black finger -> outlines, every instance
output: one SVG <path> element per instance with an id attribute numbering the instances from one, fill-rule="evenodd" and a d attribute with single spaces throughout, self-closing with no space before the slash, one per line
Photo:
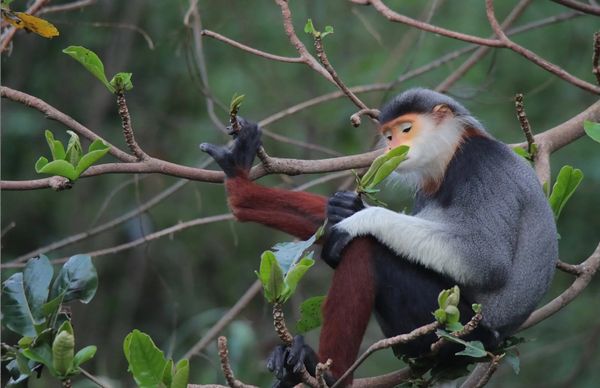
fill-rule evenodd
<path id="1" fill-rule="evenodd" d="M 208 154 L 216 160 L 218 159 L 222 159 L 225 155 L 227 151 L 224 147 L 208 143 L 202 143 L 199 147 L 201 151 L 208 153 Z"/>
<path id="2" fill-rule="evenodd" d="M 289 349 L 287 361 L 287 365 L 291 366 L 295 364 L 299 361 L 303 361 L 301 355 L 302 357 L 302 351 L 304 347 L 304 339 L 300 334 L 294 337 L 292 345 Z"/>
<path id="3" fill-rule="evenodd" d="M 267 369 L 272 372 L 273 372 L 284 363 L 283 362 L 285 356 L 285 352 L 286 348 L 283 346 L 277 346 L 272 352 L 268 358 L 267 361 Z"/>

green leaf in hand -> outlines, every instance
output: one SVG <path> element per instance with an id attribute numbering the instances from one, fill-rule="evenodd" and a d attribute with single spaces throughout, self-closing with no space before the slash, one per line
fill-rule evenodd
<path id="1" fill-rule="evenodd" d="M 115 93 L 115 89 L 107 80 L 104 70 L 104 65 L 100 59 L 93 51 L 81 46 L 69 46 L 62 51 L 64 53 L 70 56 L 79 62 L 91 73 L 103 83 L 111 93 Z"/>

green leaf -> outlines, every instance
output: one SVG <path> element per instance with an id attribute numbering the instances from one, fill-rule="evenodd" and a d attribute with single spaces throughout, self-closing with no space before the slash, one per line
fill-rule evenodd
<path id="1" fill-rule="evenodd" d="M 451 289 L 445 289 L 440 292 L 438 296 L 438 304 L 441 310 L 442 309 L 443 309 L 448 306 L 448 305 L 447 301 L 451 291 Z"/>
<path id="2" fill-rule="evenodd" d="M 404 156 L 399 156 L 391 158 L 387 161 L 378 169 L 369 185 L 368 184 L 367 188 L 372 188 L 378 185 L 382 181 L 386 178 L 398 167 L 400 163 L 407 158 Z"/>
<path id="3" fill-rule="evenodd" d="M 48 302 L 43 305 L 42 308 L 43 312 L 45 316 L 52 316 L 52 317 L 58 313 L 59 308 L 62 302 L 64 297 L 64 293 L 63 293 L 52 299 Z"/>
<path id="4" fill-rule="evenodd" d="M 232 97 L 230 104 L 230 108 L 229 110 L 230 114 L 235 114 L 238 112 L 241 105 L 245 97 L 245 95 L 238 95 L 236 91 Z"/>
<path id="5" fill-rule="evenodd" d="M 40 363 L 53 370 L 52 353 L 51 347 L 49 343 L 45 343 L 38 346 L 31 348 L 23 349 L 22 352 L 24 356 L 33 361 Z"/>
<path id="6" fill-rule="evenodd" d="M 516 349 L 510 349 L 505 352 L 504 360 L 505 359 L 506 361 L 511 367 L 517 376 L 520 372 L 520 360 L 518 352 Z"/>
<path id="7" fill-rule="evenodd" d="M 173 361 L 174 360 L 170 359 L 165 364 L 162 376 L 162 381 L 165 386 L 170 387 L 172 383 L 173 373 Z"/>
<path id="8" fill-rule="evenodd" d="M 305 333 L 318 327 L 321 326 L 323 317 L 322 314 L 322 304 L 324 303 L 326 296 L 316 296 L 308 299 L 303 302 L 300 307 L 300 318 L 296 324 L 297 331 L 301 333 Z"/>
<path id="9" fill-rule="evenodd" d="M 464 327 L 460 322 L 456 321 L 456 322 L 447 323 L 445 326 L 446 329 L 452 332 L 456 332 L 460 331 L 464 329 Z"/>
<path id="10" fill-rule="evenodd" d="M 440 309 L 436 309 L 433 313 L 435 320 L 441 324 L 446 324 L 447 318 L 446 313 L 443 309 L 439 308 Z"/>
<path id="11" fill-rule="evenodd" d="M 71 131 L 66 131 L 70 136 L 66 151 L 65 160 L 71 164 L 72 166 L 76 166 L 81 158 L 83 152 L 82 149 L 79 137 L 75 132 Z"/>
<path id="12" fill-rule="evenodd" d="M 367 171 L 360 180 L 359 186 L 362 188 L 366 188 L 369 184 L 377 171 L 381 166 L 384 162 L 388 160 L 387 156 L 388 155 L 384 154 L 377 157 L 372 163 Z"/>
<path id="13" fill-rule="evenodd" d="M 28 261 L 23 273 L 23 279 L 25 290 L 25 295 L 33 317 L 34 319 L 33 323 L 38 325 L 44 323 L 44 319 L 45 315 L 43 310 L 43 306 L 48 298 L 49 288 L 53 275 L 53 268 L 46 256 L 41 255 L 38 257 L 33 258 Z"/>
<path id="14" fill-rule="evenodd" d="M 37 173 L 41 173 L 45 174 L 62 176 L 74 182 L 78 177 L 73 166 L 68 162 L 64 160 L 56 160 L 49 163 L 47 159 L 41 156 L 36 163 L 35 168 Z"/>
<path id="15" fill-rule="evenodd" d="M 23 273 L 20 272 L 13 275 L 3 282 L 2 293 L 2 302 L 1 307 L 3 324 L 14 332 L 24 336 L 35 337 L 37 332 L 34 326 L 35 319 L 33 315 L 27 300 L 23 278 Z"/>
<path id="16" fill-rule="evenodd" d="M 73 364 L 73 369 L 77 369 L 80 365 L 92 359 L 96 353 L 97 349 L 97 347 L 93 345 L 91 345 L 83 348 L 78 351 L 74 356 L 72 366 Z"/>
<path id="17" fill-rule="evenodd" d="M 584 129 L 586 133 L 590 138 L 599 143 L 600 143 L 600 123 L 592 122 L 587 120 L 585 121 L 584 122 Z"/>
<path id="18" fill-rule="evenodd" d="M 448 305 L 444 310 L 446 314 L 447 319 L 446 320 L 448 324 L 452 324 L 458 322 L 459 322 L 460 316 L 460 312 L 457 307 L 453 305 Z"/>
<path id="19" fill-rule="evenodd" d="M 472 310 L 477 314 L 481 312 L 482 310 L 482 305 L 480 304 L 472 304 Z"/>
<path id="20" fill-rule="evenodd" d="M 321 33 L 321 38 L 323 38 L 328 35 L 334 33 L 334 30 L 332 26 L 328 25 L 329 26 L 325 26 L 324 32 Z"/>
<path id="21" fill-rule="evenodd" d="M 531 160 L 531 156 L 528 151 L 524 149 L 521 147 L 513 147 L 513 151 L 518 155 L 522 157 L 527 160 Z"/>
<path id="22" fill-rule="evenodd" d="M 285 291 L 283 295 L 284 298 L 284 302 L 288 300 L 290 296 L 294 293 L 298 283 L 309 269 L 314 265 L 315 261 L 310 258 L 306 257 L 299 262 L 289 270 L 284 279 L 285 285 Z"/>
<path id="23" fill-rule="evenodd" d="M 470 357 L 478 358 L 487 357 L 487 352 L 483 345 L 480 341 L 469 341 L 464 343 L 465 347 L 463 351 L 455 353 L 457 355 L 462 355 Z"/>
<path id="24" fill-rule="evenodd" d="M 52 132 L 46 129 L 45 135 L 47 142 L 51 151 L 53 160 L 60 160 L 65 158 L 65 152 L 63 144 L 59 140 L 55 140 Z"/>
<path id="25" fill-rule="evenodd" d="M 162 351 L 156 347 L 150 336 L 136 329 L 127 335 L 124 342 L 124 351 L 129 364 L 129 369 L 138 385 L 143 388 L 150 387 L 157 387 L 162 381 L 165 366 L 167 362 L 165 359 Z"/>
<path id="26" fill-rule="evenodd" d="M 63 304 L 73 300 L 78 300 L 86 304 L 93 298 L 97 290 L 98 280 L 96 270 L 92 263 L 90 255 L 74 255 L 64 265 L 54 282 L 51 293 L 51 298 L 55 298 L 64 293 Z"/>
<path id="27" fill-rule="evenodd" d="M 58 375 L 62 376 L 66 376 L 72 365 L 74 357 L 74 350 L 75 340 L 74 335 L 67 330 L 63 330 L 58 333 L 55 338 L 52 345 L 52 358 L 53 366 Z"/>
<path id="28" fill-rule="evenodd" d="M 291 266 L 304 256 L 304 253 L 315 243 L 317 236 L 317 232 L 307 240 L 302 241 L 279 243 L 273 246 L 272 249 L 281 268 L 284 273 L 288 272 Z"/>
<path id="29" fill-rule="evenodd" d="M 317 36 L 319 33 L 314 27 L 312 20 L 312 19 L 309 18 L 306 23 L 304 28 L 304 32 L 308 34 L 310 34 L 314 36 Z"/>
<path id="30" fill-rule="evenodd" d="M 103 143 L 100 139 L 103 148 L 97 149 L 102 146 L 95 144 L 99 139 L 90 145 L 90 151 L 81 158 L 75 169 L 77 176 L 79 176 L 86 170 L 101 158 L 108 153 L 110 147 Z M 94 146 L 94 150 L 91 150 L 93 144 Z"/>
<path id="31" fill-rule="evenodd" d="M 567 165 L 561 168 L 549 198 L 550 205 L 555 215 L 555 219 L 557 221 L 564 207 L 583 179 L 583 174 L 581 170 L 572 168 L 574 167 Z"/>
<path id="32" fill-rule="evenodd" d="M 465 341 L 459 338 L 455 337 L 451 335 L 447 332 L 443 330 L 437 330 L 436 333 L 438 337 L 443 338 L 451 342 L 457 343 L 466 347 L 463 351 L 456 353 L 456 355 L 463 355 L 477 358 L 486 357 L 487 353 L 483 346 L 482 342 L 476 341 Z"/>
<path id="33" fill-rule="evenodd" d="M 120 73 L 115 74 L 111 80 L 110 85 L 118 92 L 123 92 L 131 90 L 133 86 L 131 79 L 132 77 L 132 73 L 122 72 L 118 72 Z"/>
<path id="34" fill-rule="evenodd" d="M 63 53 L 67 54 L 79 62 L 91 73 L 103 83 L 111 93 L 116 92 L 114 88 L 108 81 L 105 74 L 103 64 L 99 57 L 92 51 L 82 46 L 69 46 L 63 50 Z"/>
<path id="35" fill-rule="evenodd" d="M 261 256 L 261 260 L 259 272 L 257 274 L 263 286 L 265 298 L 271 303 L 279 301 L 284 290 L 284 280 L 282 271 L 273 252 L 269 251 L 265 251 Z"/>
<path id="36" fill-rule="evenodd" d="M 183 359 L 177 362 L 175 375 L 173 377 L 173 381 L 170 388 L 186 388 L 188 383 L 189 377 L 189 362 L 187 359 Z"/>
<path id="37" fill-rule="evenodd" d="M 406 156 L 409 151 L 409 147 L 405 145 L 402 145 L 391 150 L 375 159 L 368 170 L 360 181 L 360 188 L 364 190 L 367 189 L 372 189 L 396 169 L 401 162 L 406 159 Z"/>

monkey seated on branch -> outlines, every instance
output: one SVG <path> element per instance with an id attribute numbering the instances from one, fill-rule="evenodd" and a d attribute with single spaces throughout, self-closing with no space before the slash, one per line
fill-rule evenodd
<path id="1" fill-rule="evenodd" d="M 277 387 L 291 387 L 300 382 L 298 367 L 304 364 L 310 373 L 314 373 L 316 364 L 331 359 L 333 363 L 327 382 L 335 382 L 355 361 L 370 317 L 373 311 L 385 336 L 390 337 L 409 332 L 431 322 L 440 291 L 459 285 L 462 294 L 458 308 L 464 321 L 472 316 L 471 303 L 481 303 L 483 320 L 465 340 L 480 340 L 487 349 L 494 349 L 523 323 L 541 299 L 550 284 L 558 256 L 557 233 L 552 211 L 534 172 L 527 162 L 502 143 L 492 138 L 467 109 L 450 97 L 427 89 L 415 88 L 400 94 L 381 109 L 379 130 L 389 150 L 405 144 L 410 147 L 406 160 L 399 165 L 393 176 L 416 191 L 412 214 L 408 215 L 377 206 L 366 206 L 355 192 L 338 192 L 329 198 L 305 192 L 295 192 L 265 187 L 250 181 L 248 174 L 261 141 L 258 125 L 240 119 L 241 130 L 233 134 L 235 140 L 230 147 L 202 144 L 201 149 L 213 157 L 225 173 L 229 205 L 237 220 L 257 222 L 288 233 L 301 239 L 307 239 L 327 220 L 330 227 L 322 239 L 322 259 L 335 270 L 323 309 L 323 322 L 317 355 L 298 335 L 291 347 L 280 346 L 269 356 L 268 367 L 278 378 Z M 432 333 L 392 349 L 397 356 L 418 357 L 426 356 L 437 337 Z M 440 352 L 437 356 L 449 360 L 459 358 L 451 352 Z M 350 375 L 342 384 L 351 384 Z"/>

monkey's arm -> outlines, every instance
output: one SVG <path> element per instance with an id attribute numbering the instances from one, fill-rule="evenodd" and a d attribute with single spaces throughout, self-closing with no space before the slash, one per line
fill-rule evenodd
<path id="1" fill-rule="evenodd" d="M 236 218 L 240 221 L 256 222 L 285 232 L 302 239 L 308 239 L 323 223 L 326 216 L 326 210 L 327 198 L 315 194 L 270 188 L 258 185 L 244 176 L 226 179 L 229 205 Z"/>
<path id="2" fill-rule="evenodd" d="M 248 177 L 249 172 L 256 153 L 261 144 L 260 138 L 261 132 L 257 125 L 239 117 L 240 129 L 238 133 L 231 131 L 234 140 L 230 146 L 219 146 L 207 143 L 202 144 L 200 148 L 212 156 L 226 174 L 226 179 L 225 183 L 228 194 L 229 204 L 233 213 L 239 221 L 247 221 L 260 223 L 291 234 L 302 239 L 308 239 L 325 220 L 327 198 L 310 193 L 268 188 L 252 182 Z"/>
<path id="3" fill-rule="evenodd" d="M 447 224 L 418 217 L 397 213 L 381 207 L 369 207 L 342 221 L 334 228 L 352 238 L 360 236 L 370 235 L 400 255 L 425 267 L 450 277 L 464 285 L 476 285 L 488 288 L 500 287 L 506 282 L 509 272 L 512 258 L 508 244 L 502 239 L 502 230 L 494 234 L 486 230 L 486 225 L 481 225 L 478 231 L 460 224 Z"/>

